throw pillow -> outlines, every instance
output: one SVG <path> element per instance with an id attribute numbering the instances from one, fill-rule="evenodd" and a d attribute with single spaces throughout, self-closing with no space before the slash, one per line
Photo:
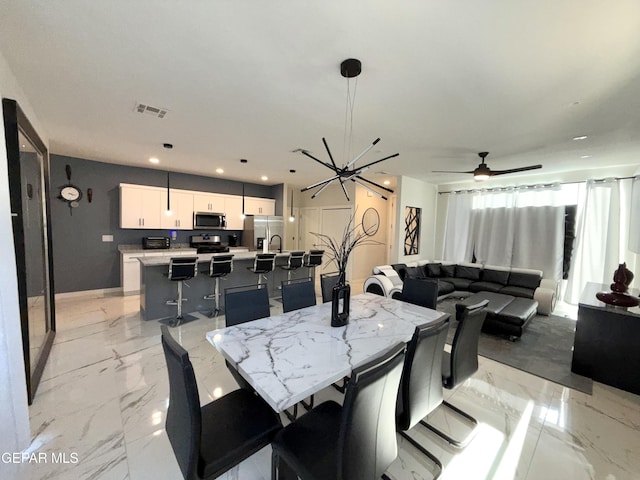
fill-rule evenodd
<path id="1" fill-rule="evenodd" d="M 503 271 L 487 269 L 484 269 L 482 277 L 484 282 L 489 282 L 503 285 L 507 285 L 509 277 L 509 271 Z"/>
<path id="2" fill-rule="evenodd" d="M 540 284 L 540 277 L 536 274 L 513 272 L 511 272 L 509 276 L 509 285 L 532 289 L 536 289 Z"/>
<path id="3" fill-rule="evenodd" d="M 450 278 L 455 276 L 455 265 L 441 265 L 440 269 L 441 271 L 441 276 L 444 277 L 448 277 Z"/>
<path id="4" fill-rule="evenodd" d="M 460 278 L 476 281 L 480 280 L 481 269 L 479 268 L 464 266 L 457 265 L 455 269 L 455 277 Z"/>
<path id="5" fill-rule="evenodd" d="M 441 275 L 441 268 L 442 264 L 440 263 L 431 263 L 424 265 L 424 267 L 427 277 L 440 277 Z"/>

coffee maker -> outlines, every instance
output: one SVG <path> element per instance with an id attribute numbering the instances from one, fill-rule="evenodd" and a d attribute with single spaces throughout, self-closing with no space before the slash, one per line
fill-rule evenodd
<path id="1" fill-rule="evenodd" d="M 228 235 L 228 246 L 231 247 L 236 247 L 238 244 L 238 235 L 236 234 L 232 234 Z"/>

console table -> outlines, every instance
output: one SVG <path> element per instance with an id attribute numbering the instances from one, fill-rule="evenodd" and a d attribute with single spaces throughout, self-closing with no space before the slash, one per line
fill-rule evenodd
<path id="1" fill-rule="evenodd" d="M 627 310 L 609 306 L 598 300 L 594 295 L 599 291 L 609 291 L 609 286 L 590 282 L 586 286 L 580 298 L 574 343 L 572 366 L 571 370 L 575 373 L 591 378 L 596 381 L 640 395 L 640 308 L 636 307 Z M 638 291 L 631 289 L 630 294 L 638 295 Z"/>

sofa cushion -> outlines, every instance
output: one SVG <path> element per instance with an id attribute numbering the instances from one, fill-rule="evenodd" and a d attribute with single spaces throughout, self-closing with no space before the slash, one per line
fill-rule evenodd
<path id="1" fill-rule="evenodd" d="M 407 267 L 407 274 L 406 278 L 425 279 L 430 278 L 426 276 L 424 271 L 422 267 L 420 266 L 416 266 L 418 267 Z"/>
<path id="2" fill-rule="evenodd" d="M 455 277 L 459 278 L 468 279 L 474 281 L 480 280 L 481 270 L 480 268 L 458 265 L 457 265 L 455 269 Z"/>
<path id="3" fill-rule="evenodd" d="M 469 289 L 470 291 L 475 293 L 477 292 L 486 291 L 495 293 L 499 293 L 504 286 L 503 284 L 495 283 L 484 281 L 474 282 L 470 284 Z"/>
<path id="4" fill-rule="evenodd" d="M 496 318 L 505 323 L 518 326 L 524 326 L 536 313 L 538 305 L 538 301 L 522 298 L 515 298 L 513 301 L 497 314 Z"/>
<path id="5" fill-rule="evenodd" d="M 532 299 L 534 294 L 534 289 L 527 288 L 508 285 L 500 289 L 499 293 L 512 296 L 525 298 Z"/>
<path id="6" fill-rule="evenodd" d="M 448 277 L 450 278 L 455 277 L 455 270 L 456 266 L 454 265 L 441 265 L 440 269 L 441 271 L 441 276 L 444 277 Z"/>
<path id="7" fill-rule="evenodd" d="M 508 285 L 510 286 L 521 287 L 530 289 L 534 289 L 538 287 L 540 283 L 540 276 L 535 274 L 529 273 L 514 272 L 512 271 L 509 276 Z"/>
<path id="8" fill-rule="evenodd" d="M 508 284 L 509 275 L 509 271 L 503 271 L 484 268 L 482 278 L 483 282 L 488 282 L 496 284 L 500 284 L 503 286 Z"/>
<path id="9" fill-rule="evenodd" d="M 455 290 L 462 291 L 466 291 L 469 289 L 469 285 L 472 283 L 472 280 L 462 278 L 452 277 L 445 277 L 440 280 L 447 282 L 451 284 L 455 287 Z"/>
<path id="10" fill-rule="evenodd" d="M 455 287 L 452 283 L 442 280 L 438 280 L 438 296 L 447 295 L 454 292 L 455 291 Z"/>
<path id="11" fill-rule="evenodd" d="M 403 263 L 399 264 L 392 264 L 391 267 L 397 272 L 399 277 L 403 281 L 406 276 L 407 272 L 407 265 Z"/>
<path id="12" fill-rule="evenodd" d="M 428 277 L 439 277 L 443 274 L 441 274 L 441 270 L 442 264 L 440 263 L 428 263 L 423 266 L 425 272 Z"/>

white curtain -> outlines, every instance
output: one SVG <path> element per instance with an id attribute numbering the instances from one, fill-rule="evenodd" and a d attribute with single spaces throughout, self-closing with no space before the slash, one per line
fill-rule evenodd
<path id="1" fill-rule="evenodd" d="M 576 246 L 572 262 L 564 300 L 569 303 L 576 304 L 587 282 L 603 283 L 603 289 L 607 288 L 619 263 L 626 262 L 629 269 L 638 275 L 640 266 L 638 255 L 631 251 L 629 240 L 634 240 L 634 234 L 630 235 L 630 227 L 634 219 L 631 215 L 632 211 L 639 212 L 637 204 L 640 200 L 632 191 L 632 179 L 617 180 L 608 179 L 604 181 L 588 181 L 581 192 L 582 200 L 579 204 Z M 639 285 L 637 277 L 630 286 Z"/>
<path id="2" fill-rule="evenodd" d="M 470 261 L 472 249 L 471 236 L 471 214 L 474 194 L 470 192 L 455 192 L 448 195 L 447 213 L 444 238 L 443 260 L 455 262 L 462 261 Z"/>

